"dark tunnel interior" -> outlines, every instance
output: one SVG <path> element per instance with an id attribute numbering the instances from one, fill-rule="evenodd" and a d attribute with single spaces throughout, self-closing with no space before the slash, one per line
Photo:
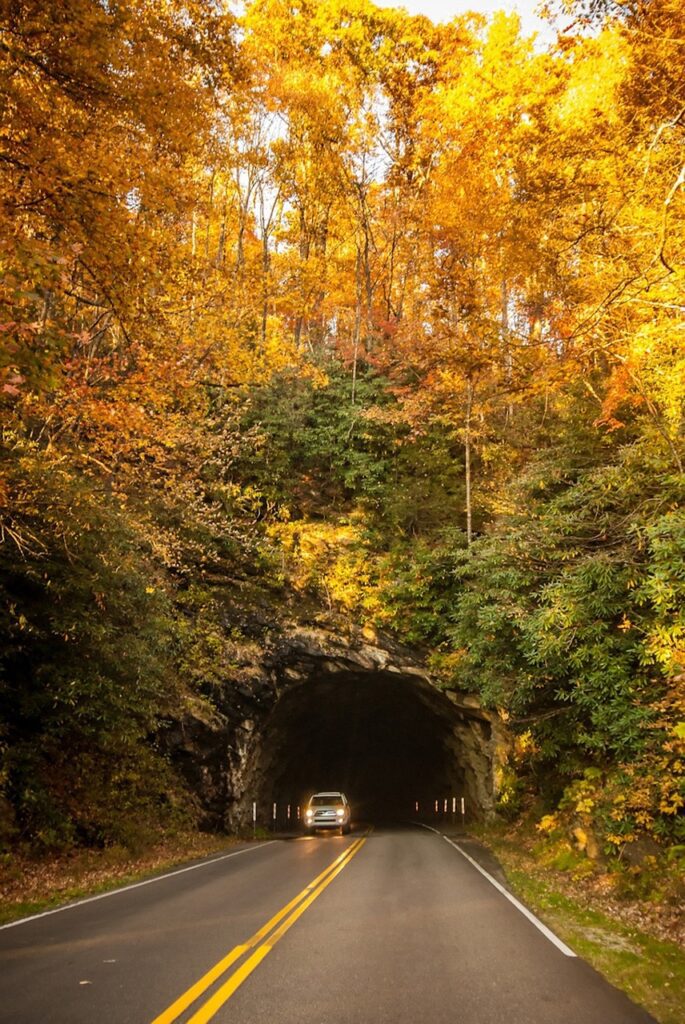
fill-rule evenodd
<path id="1" fill-rule="evenodd" d="M 357 821 L 408 820 L 415 816 L 417 801 L 421 809 L 464 793 L 468 771 L 455 730 L 460 714 L 448 698 L 419 677 L 387 672 L 344 672 L 315 674 L 284 692 L 258 732 L 249 780 L 250 795 L 261 808 L 303 805 L 312 793 L 321 790 L 342 790 L 347 794 Z"/>

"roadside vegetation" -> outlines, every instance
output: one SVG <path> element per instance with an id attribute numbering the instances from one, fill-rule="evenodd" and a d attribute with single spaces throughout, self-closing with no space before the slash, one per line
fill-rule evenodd
<path id="1" fill-rule="evenodd" d="M 223 836 L 214 836 L 191 831 L 158 837 L 156 842 L 147 836 L 144 850 L 134 850 L 127 846 L 111 845 L 104 849 L 74 848 L 52 856 L 4 855 L 0 863 L 0 925 L 143 880 L 187 864 L 191 861 L 227 851 L 238 840 Z"/>

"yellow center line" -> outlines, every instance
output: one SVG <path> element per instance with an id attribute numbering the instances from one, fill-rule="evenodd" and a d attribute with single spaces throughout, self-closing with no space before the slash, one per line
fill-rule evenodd
<path id="1" fill-rule="evenodd" d="M 242 956 L 268 935 L 270 931 L 329 876 L 333 877 L 357 851 L 366 840 L 362 838 L 357 840 L 324 869 L 315 879 L 281 909 L 246 942 L 236 946 L 172 1004 L 153 1020 L 152 1024 L 173 1024 L 181 1014 Z M 268 946 L 260 958 L 250 969 L 249 974 L 268 951 Z M 233 979 L 241 974 L 246 964 L 233 975 Z M 305 904 L 309 906 L 310 898 Z M 252 957 L 246 963 L 251 963 Z"/>
<path id="2" fill-rule="evenodd" d="M 367 839 L 363 838 L 354 846 L 349 848 L 346 858 L 331 871 L 318 887 L 313 890 L 270 937 L 255 950 L 251 955 L 189 1020 L 187 1024 L 206 1024 L 235 992 L 268 954 L 292 925 L 346 866 L 359 851 Z"/>

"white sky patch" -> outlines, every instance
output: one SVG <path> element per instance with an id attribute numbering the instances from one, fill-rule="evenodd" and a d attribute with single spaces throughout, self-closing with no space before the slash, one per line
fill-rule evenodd
<path id="1" fill-rule="evenodd" d="M 427 16 L 436 23 L 448 21 L 456 16 L 472 11 L 483 14 L 489 17 L 498 11 L 509 13 L 517 12 L 521 19 L 523 33 L 527 35 L 537 32 L 541 40 L 547 42 L 553 40 L 555 33 L 549 24 L 538 17 L 535 12 L 538 6 L 538 0 L 373 0 L 378 6 L 387 8 L 396 7 L 403 7 L 412 14 L 421 14 Z"/>

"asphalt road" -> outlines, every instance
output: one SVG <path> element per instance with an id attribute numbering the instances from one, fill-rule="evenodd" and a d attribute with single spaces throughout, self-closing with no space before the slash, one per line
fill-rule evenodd
<path id="1" fill-rule="evenodd" d="M 180 872 L 0 930 L 0 1021 L 10 1024 L 199 1024 L 238 1024 L 416 1024 L 416 1020 L 448 1024 L 646 1024 L 652 1020 L 506 897 L 460 850 L 439 835 L 420 829 L 379 828 L 345 837 L 324 836 L 247 846 Z"/>

